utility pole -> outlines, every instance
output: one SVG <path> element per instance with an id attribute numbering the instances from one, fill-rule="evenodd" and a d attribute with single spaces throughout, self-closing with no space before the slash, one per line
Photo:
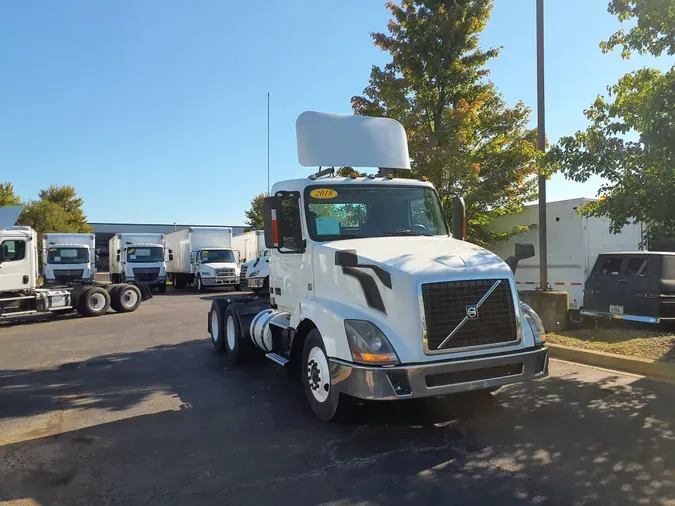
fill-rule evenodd
<path id="1" fill-rule="evenodd" d="M 267 193 L 269 197 L 270 191 L 270 95 L 268 91 L 267 98 Z"/>
<path id="2" fill-rule="evenodd" d="M 544 0 L 536 0 L 536 34 L 537 56 L 537 119 L 538 141 L 538 149 L 542 155 L 545 151 L 545 111 L 544 78 Z M 538 226 L 539 240 L 540 290 L 549 290 L 547 272 L 547 250 L 546 193 L 546 177 L 542 170 L 544 166 L 540 165 L 538 177 L 539 212 L 539 222 Z"/>

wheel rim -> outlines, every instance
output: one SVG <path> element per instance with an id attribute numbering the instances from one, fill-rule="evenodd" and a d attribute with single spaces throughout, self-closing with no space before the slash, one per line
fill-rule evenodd
<path id="1" fill-rule="evenodd" d="M 122 294 L 121 301 L 122 305 L 126 308 L 130 308 L 135 306 L 138 301 L 138 294 L 134 290 L 130 289 L 125 289 Z"/>
<path id="2" fill-rule="evenodd" d="M 234 350 L 235 344 L 235 326 L 233 317 L 230 315 L 227 320 L 226 329 L 228 347 L 230 350 Z"/>
<path id="3" fill-rule="evenodd" d="M 211 326 L 212 336 L 213 340 L 217 342 L 218 341 L 220 336 L 219 329 L 219 324 L 218 320 L 217 313 L 214 309 L 211 313 Z"/>
<path id="4" fill-rule="evenodd" d="M 314 398 L 319 402 L 325 402 L 330 394 L 330 375 L 328 361 L 323 350 L 318 347 L 313 347 L 309 353 L 306 368 L 306 374 L 309 387 Z"/>
<path id="5" fill-rule="evenodd" d="M 104 308 L 106 304 L 106 300 L 103 294 L 99 293 L 95 293 L 90 296 L 90 305 L 93 311 L 100 311 Z"/>

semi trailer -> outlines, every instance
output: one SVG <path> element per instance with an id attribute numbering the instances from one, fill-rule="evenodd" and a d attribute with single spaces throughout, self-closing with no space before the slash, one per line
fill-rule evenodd
<path id="1" fill-rule="evenodd" d="M 530 307 L 519 301 L 513 276 L 519 261 L 535 254 L 533 245 L 517 244 L 515 254 L 505 261 L 489 251 L 463 240 L 461 218 L 450 234 L 436 189 L 428 181 L 392 177 L 395 170 L 410 171 L 406 134 L 401 124 L 391 119 L 304 112 L 296 124 L 299 163 L 306 167 L 329 167 L 307 177 L 277 182 L 264 202 L 265 243 L 270 250 L 270 272 L 268 296 L 213 300 L 206 322 L 213 346 L 230 366 L 244 363 L 253 353 L 261 353 L 302 381 L 308 402 L 318 418 L 328 421 L 347 416 L 357 400 L 398 400 L 445 395 L 466 391 L 493 391 L 506 384 L 542 378 L 548 375 L 548 358 L 541 321 Z M 334 177 L 334 166 L 386 168 L 364 177 Z"/>
<path id="2" fill-rule="evenodd" d="M 90 233 L 75 233 L 71 234 L 61 233 L 45 233 L 43 237 L 42 250 L 42 271 L 45 284 L 56 285 L 80 280 L 87 281 L 94 281 L 96 267 L 95 235 Z"/>
<path id="3" fill-rule="evenodd" d="M 39 262 L 37 233 L 30 227 L 13 226 L 21 211 L 22 206 L 0 208 L 0 318 L 21 317 L 42 313 L 62 314 L 76 311 L 85 316 L 98 316 L 104 314 L 111 308 L 118 312 L 133 312 L 139 307 L 141 301 L 152 297 L 146 285 L 138 287 L 125 284 L 98 284 L 91 281 L 75 280 L 66 283 L 45 288 L 39 286 L 38 279 Z"/>
<path id="4" fill-rule="evenodd" d="M 236 255 L 232 248 L 232 229 L 228 227 L 191 227 L 166 234 L 166 244 L 170 251 L 172 257 L 167 266 L 167 275 L 175 288 L 181 289 L 192 283 L 201 291 L 205 291 L 208 287 L 231 287 L 236 290 L 240 290 L 239 277 L 239 267 L 236 260 Z"/>
<path id="5" fill-rule="evenodd" d="M 153 233 L 117 233 L 109 241 L 109 270 L 112 283 L 146 284 L 151 288 L 157 288 L 160 293 L 164 293 L 166 289 L 166 261 L 171 259 L 172 255 L 171 251 L 165 252 L 165 234 Z"/>

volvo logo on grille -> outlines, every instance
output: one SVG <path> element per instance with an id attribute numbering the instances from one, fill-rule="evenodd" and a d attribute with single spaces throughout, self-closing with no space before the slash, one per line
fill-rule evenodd
<path id="1" fill-rule="evenodd" d="M 474 319 L 478 317 L 478 310 L 477 306 L 473 305 L 471 306 L 467 306 L 466 309 L 466 314 L 467 318 L 472 319 Z"/>

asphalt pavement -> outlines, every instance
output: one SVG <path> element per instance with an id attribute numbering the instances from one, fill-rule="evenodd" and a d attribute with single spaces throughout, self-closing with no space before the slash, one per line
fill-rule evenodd
<path id="1" fill-rule="evenodd" d="M 675 505 L 675 386 L 617 373 L 556 361 L 551 362 L 551 376 L 545 380 L 507 387 L 494 394 L 392 403 L 366 403 L 351 424 L 324 424 L 311 414 L 299 385 L 289 383 L 282 369 L 263 359 L 244 367 L 227 370 L 212 349 L 205 326 L 211 297 L 227 294 L 187 294 L 156 296 L 131 314 L 111 314 L 98 318 L 65 317 L 28 319 L 14 323 L 0 322 L 0 505 L 138 504 L 185 505 L 426 504 Z"/>

